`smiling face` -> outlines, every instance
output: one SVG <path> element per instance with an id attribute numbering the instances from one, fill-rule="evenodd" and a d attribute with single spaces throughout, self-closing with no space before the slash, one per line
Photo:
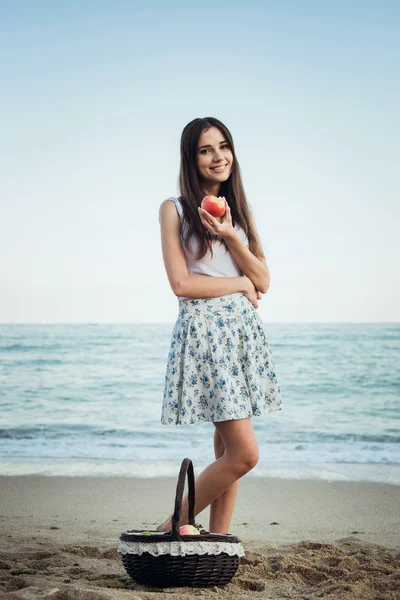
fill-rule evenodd
<path id="1" fill-rule="evenodd" d="M 213 126 L 206 131 L 203 131 L 199 139 L 198 146 L 197 165 L 201 182 L 205 191 L 210 194 L 217 195 L 219 190 L 220 184 L 228 179 L 232 171 L 233 161 L 233 156 L 229 142 L 218 128 Z"/>

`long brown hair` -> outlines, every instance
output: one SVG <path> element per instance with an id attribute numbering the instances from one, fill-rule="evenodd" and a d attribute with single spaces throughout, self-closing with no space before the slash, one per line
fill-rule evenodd
<path id="1" fill-rule="evenodd" d="M 200 219 L 198 209 L 204 196 L 204 192 L 201 187 L 197 165 L 198 144 L 201 134 L 212 127 L 217 127 L 229 143 L 233 158 L 231 173 L 226 181 L 221 182 L 219 195 L 224 196 L 230 207 L 233 226 L 237 224 L 243 229 L 249 242 L 249 250 L 259 259 L 265 258 L 261 243 L 254 221 L 251 208 L 247 201 L 242 182 L 240 168 L 236 155 L 232 135 L 228 128 L 220 121 L 211 116 L 203 119 L 194 119 L 183 128 L 181 139 L 181 163 L 179 173 L 179 190 L 183 212 L 183 219 L 181 225 L 181 230 L 184 243 L 189 252 L 193 252 L 193 239 L 197 241 L 198 247 L 196 259 L 201 259 L 209 251 L 213 256 L 212 243 L 216 238 L 204 226 Z M 221 240 L 222 245 L 228 250 L 226 242 Z"/>
<path id="2" fill-rule="evenodd" d="M 233 225 L 238 224 L 245 231 L 249 244 L 249 250 L 259 259 L 265 258 L 260 239 L 256 229 L 251 209 L 247 201 L 242 182 L 240 167 L 236 157 L 232 135 L 226 126 L 215 117 L 195 118 L 185 126 L 182 133 L 180 149 L 181 153 L 181 159 L 179 177 L 179 189 L 183 211 L 183 221 L 181 225 L 181 232 L 185 246 L 192 254 L 193 250 L 192 240 L 196 239 L 198 246 L 196 260 L 202 259 L 208 251 L 213 255 L 212 242 L 216 237 L 205 228 L 200 219 L 198 209 L 204 196 L 204 192 L 201 187 L 197 165 L 198 147 L 199 138 L 203 132 L 214 126 L 218 128 L 229 143 L 233 158 L 231 174 L 227 180 L 221 183 L 219 195 L 225 197 L 230 207 Z M 228 251 L 227 243 L 222 239 L 222 243 Z"/>

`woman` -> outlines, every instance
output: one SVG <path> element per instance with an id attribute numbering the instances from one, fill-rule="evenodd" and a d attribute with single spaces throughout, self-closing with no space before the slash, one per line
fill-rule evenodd
<path id="1" fill-rule="evenodd" d="M 225 125 L 216 118 L 196 118 L 185 126 L 181 138 L 180 197 L 172 197 L 162 202 L 159 213 L 163 258 L 170 285 L 179 301 L 179 313 L 173 330 L 166 372 L 161 424 L 176 425 L 210 421 L 214 424 L 214 449 L 216 461 L 201 472 L 195 483 L 195 516 L 210 505 L 209 532 L 228 533 L 239 485 L 239 479 L 257 464 L 259 457 L 257 442 L 250 418 L 281 409 L 282 400 L 269 345 L 261 320 L 256 310 L 262 293 L 266 293 L 270 283 L 270 274 L 243 187 L 231 133 Z M 199 206 L 206 194 L 225 199 L 225 214 L 217 219 Z M 183 504 L 180 526 L 188 522 L 188 498 L 186 494 Z M 165 531 L 172 529 L 171 514 L 156 530 Z"/>

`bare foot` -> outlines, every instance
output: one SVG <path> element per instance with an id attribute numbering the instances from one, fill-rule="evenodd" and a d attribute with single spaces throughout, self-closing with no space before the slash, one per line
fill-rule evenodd
<path id="1" fill-rule="evenodd" d="M 155 531 L 164 531 L 164 532 L 168 531 L 172 529 L 172 523 L 170 519 L 169 518 L 157 527 Z"/>

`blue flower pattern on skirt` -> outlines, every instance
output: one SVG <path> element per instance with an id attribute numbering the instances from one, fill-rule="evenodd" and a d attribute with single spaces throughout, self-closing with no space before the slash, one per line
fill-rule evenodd
<path id="1" fill-rule="evenodd" d="M 161 423 L 167 425 L 178 425 L 195 423 L 201 421 L 214 422 L 260 416 L 269 412 L 281 410 L 282 400 L 269 344 L 260 315 L 242 292 L 220 297 L 180 300 L 178 316 L 173 329 L 167 363 Z"/>

